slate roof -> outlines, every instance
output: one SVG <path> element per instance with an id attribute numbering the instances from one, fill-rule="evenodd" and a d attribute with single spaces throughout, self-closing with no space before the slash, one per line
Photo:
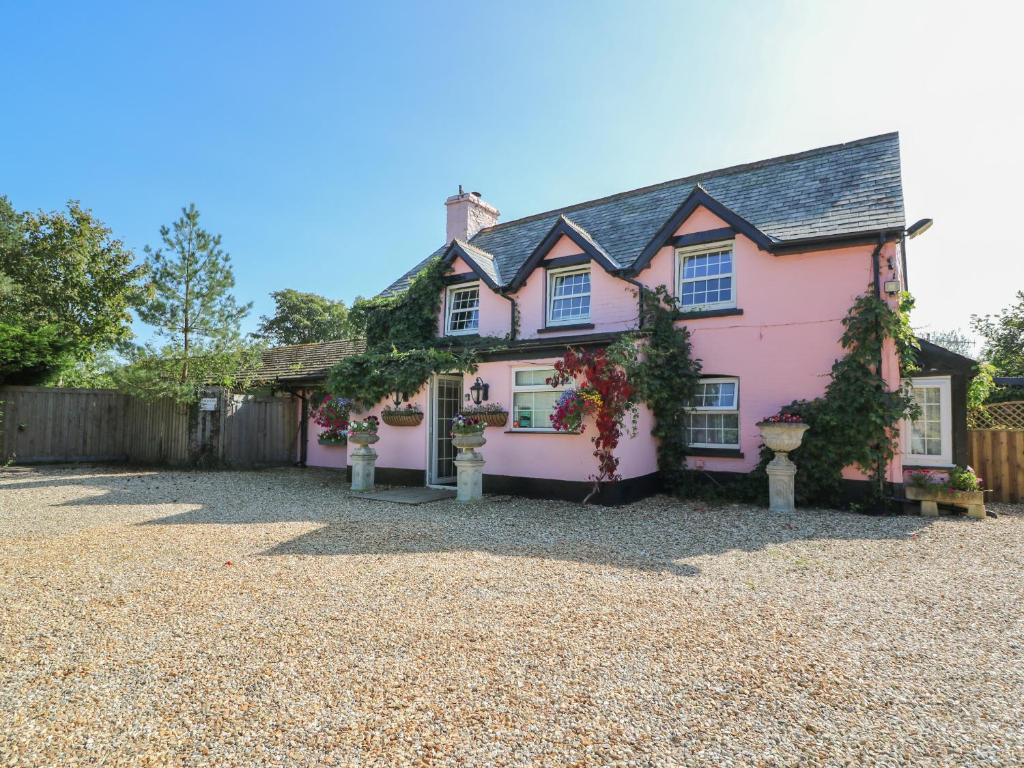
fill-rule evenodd
<path id="1" fill-rule="evenodd" d="M 329 369 L 346 357 L 363 352 L 366 343 L 362 340 L 339 340 L 317 343 L 282 346 L 263 351 L 261 368 L 256 375 L 256 382 L 297 382 L 322 378 Z"/>
<path id="2" fill-rule="evenodd" d="M 457 243 L 485 274 L 498 285 L 503 285 L 505 281 L 503 280 L 492 255 L 468 242 L 456 239 Z"/>
<path id="3" fill-rule="evenodd" d="M 811 238 L 852 236 L 905 227 L 898 134 L 891 133 L 790 155 L 698 174 L 499 224 L 482 230 L 472 238 L 469 244 L 487 254 L 504 283 L 511 279 L 561 215 L 622 267 L 632 266 L 654 235 L 699 184 L 718 201 L 765 234 L 774 245 Z M 446 250 L 442 247 L 386 289 L 384 294 L 405 290 L 411 278 L 434 256 Z"/>

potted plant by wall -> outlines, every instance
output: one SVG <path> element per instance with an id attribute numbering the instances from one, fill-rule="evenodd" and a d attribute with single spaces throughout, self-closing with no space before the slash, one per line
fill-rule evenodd
<path id="1" fill-rule="evenodd" d="M 322 429 L 318 436 L 318 443 L 327 446 L 343 446 L 347 444 L 347 440 L 351 403 L 349 399 L 335 396 L 330 394 L 325 394 L 319 398 L 319 402 L 310 413 L 311 420 Z"/>
<path id="2" fill-rule="evenodd" d="M 372 445 L 379 441 L 378 429 L 379 421 L 376 416 L 370 416 L 362 420 L 354 420 L 349 423 L 348 430 L 348 440 L 361 447 Z"/>
<path id="3" fill-rule="evenodd" d="M 506 426 L 508 419 L 508 410 L 500 403 L 487 403 L 479 405 L 471 405 L 464 407 L 462 411 L 463 415 L 477 418 L 487 426 L 502 427 Z"/>
<path id="4" fill-rule="evenodd" d="M 421 408 L 416 404 L 408 403 L 403 406 L 389 405 L 382 410 L 381 417 L 384 423 L 390 426 L 403 427 L 412 427 L 417 426 L 422 422 L 424 414 Z"/>
<path id="5" fill-rule="evenodd" d="M 925 470 L 909 472 L 909 483 L 905 485 L 905 494 L 907 498 L 921 503 L 921 514 L 933 516 L 938 514 L 938 503 L 965 508 L 968 516 L 982 519 L 986 518 L 982 481 L 970 466 L 963 467 L 957 466 L 946 472 L 936 472 Z"/>
<path id="6" fill-rule="evenodd" d="M 477 417 L 458 414 L 453 419 L 451 433 L 453 445 L 463 454 L 473 453 L 475 449 L 483 446 L 486 442 L 484 435 L 486 424 Z"/>
<path id="7" fill-rule="evenodd" d="M 779 454 L 786 455 L 800 446 L 804 434 L 810 426 L 799 417 L 789 413 L 780 413 L 762 420 L 757 424 L 765 444 L 769 448 L 778 456 Z"/>

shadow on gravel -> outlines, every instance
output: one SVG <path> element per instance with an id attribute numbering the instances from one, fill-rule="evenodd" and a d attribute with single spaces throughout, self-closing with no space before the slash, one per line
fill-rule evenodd
<path id="1" fill-rule="evenodd" d="M 86 511 L 92 505 L 124 505 L 153 506 L 154 515 L 136 525 L 262 525 L 293 522 L 322 523 L 322 527 L 278 544 L 262 553 L 266 556 L 324 556 L 393 555 L 479 551 L 501 556 L 540 558 L 691 576 L 700 571 L 683 560 L 735 550 L 753 551 L 797 541 L 832 540 L 904 540 L 932 524 L 933 519 L 910 516 L 876 517 L 825 510 L 799 510 L 793 515 L 771 514 L 766 509 L 736 505 L 713 507 L 703 503 L 680 501 L 661 496 L 621 508 L 587 507 L 560 502 L 495 497 L 470 508 L 449 500 L 417 506 L 384 503 L 350 496 L 342 475 L 326 470 L 278 470 L 235 472 L 56 473 L 45 479 L 3 482 L 2 489 L 75 484 L 105 491 L 61 505 Z M 194 509 L 158 517 L 160 504 L 188 504 Z"/>

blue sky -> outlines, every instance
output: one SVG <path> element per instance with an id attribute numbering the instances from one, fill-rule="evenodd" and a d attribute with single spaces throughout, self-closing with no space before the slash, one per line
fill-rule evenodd
<path id="1" fill-rule="evenodd" d="M 288 286 L 346 300 L 374 293 L 444 241 L 444 199 L 462 183 L 497 205 L 504 220 L 696 172 L 890 131 L 901 131 L 908 223 L 926 215 L 937 219 L 933 229 L 911 244 L 910 283 L 919 303 L 914 325 L 933 330 L 966 326 L 971 312 L 996 311 L 1024 287 L 1024 248 L 1003 228 L 1019 219 L 1024 127 L 1024 58 L 1015 31 L 1024 19 L 1016 6 L 975 3 L 946 10 L 944 4 L 691 2 L 439 3 L 108 3 L 8 2 L 0 9 L 0 60 L 4 74 L 0 136 L 0 189 L 19 209 L 58 208 L 69 198 L 79 199 L 140 254 L 187 201 L 195 202 L 234 259 L 238 299 L 256 302 L 248 327 L 272 307 L 268 292 Z"/>

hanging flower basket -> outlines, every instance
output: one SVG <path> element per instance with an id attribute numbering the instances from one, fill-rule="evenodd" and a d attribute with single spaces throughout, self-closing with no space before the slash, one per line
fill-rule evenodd
<path id="1" fill-rule="evenodd" d="M 389 426 L 402 427 L 415 427 L 422 423 L 424 415 L 421 411 L 409 408 L 395 410 L 384 410 L 381 415 L 382 421 Z"/>
<path id="2" fill-rule="evenodd" d="M 346 435 L 331 435 L 323 434 L 318 437 L 318 444 L 325 446 L 346 446 L 348 441 Z"/>
<path id="3" fill-rule="evenodd" d="M 507 426 L 509 412 L 499 403 L 489 403 L 487 404 L 466 406 L 462 410 L 462 415 L 474 417 L 486 426 L 501 427 Z"/>

